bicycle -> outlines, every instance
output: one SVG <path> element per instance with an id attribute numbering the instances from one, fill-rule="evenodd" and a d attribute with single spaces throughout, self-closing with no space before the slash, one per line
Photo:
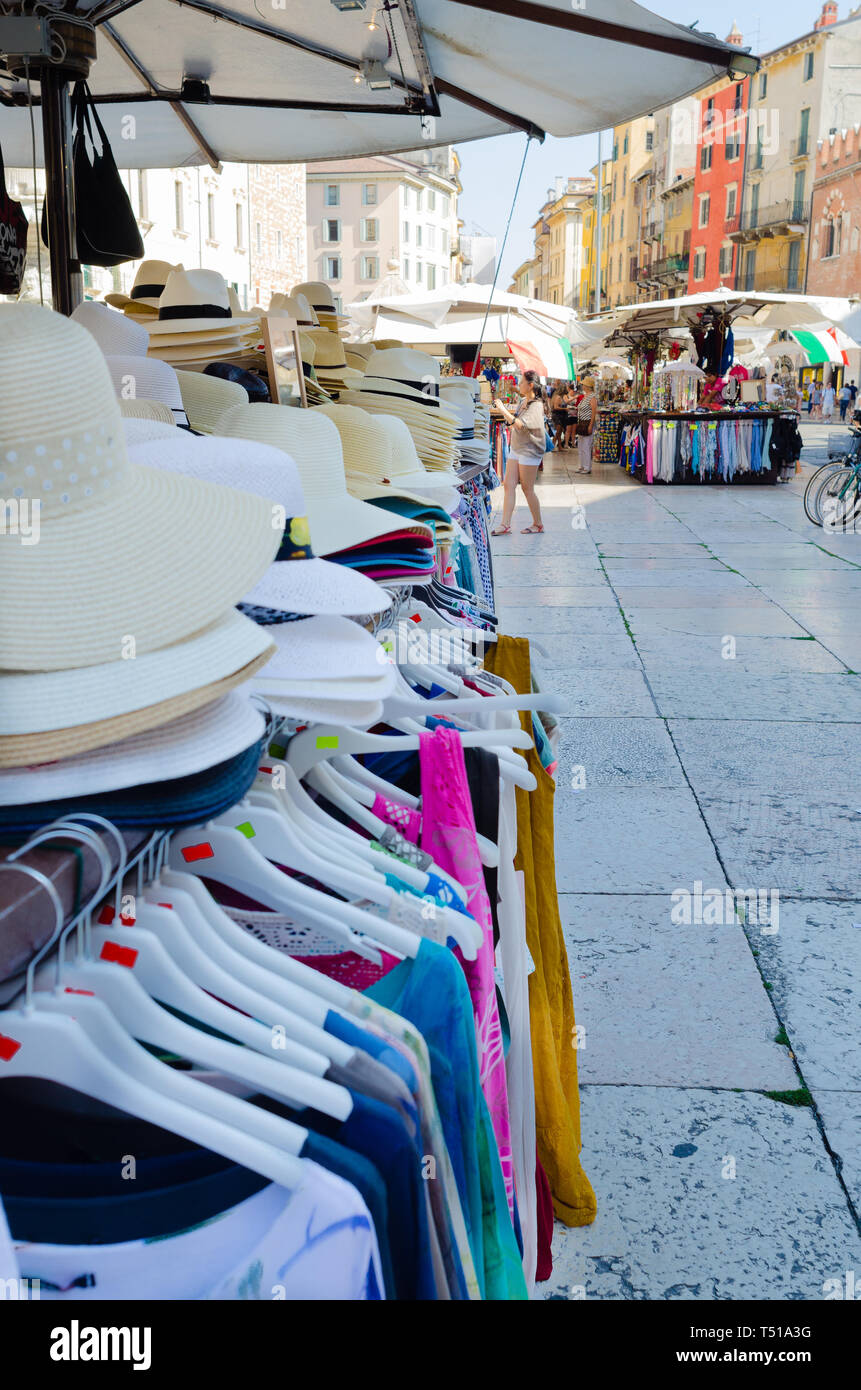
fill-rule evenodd
<path id="1" fill-rule="evenodd" d="M 829 460 L 814 471 L 806 486 L 803 497 L 804 513 L 814 525 L 824 526 L 823 505 L 829 504 L 828 525 L 838 527 L 853 519 L 861 506 L 861 429 L 853 427 L 851 432 L 855 437 L 851 451 L 839 458 Z"/>

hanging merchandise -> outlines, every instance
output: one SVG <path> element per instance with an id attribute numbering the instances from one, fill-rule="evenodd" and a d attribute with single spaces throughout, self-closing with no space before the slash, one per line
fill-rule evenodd
<path id="1" fill-rule="evenodd" d="M 203 309 L 222 288 L 202 272 L 171 272 L 146 326 L 107 305 L 87 305 L 70 320 L 31 304 L 0 308 L 0 448 L 22 493 L 40 500 L 39 545 L 0 533 L 0 583 L 9 600 L 0 627 L 0 1259 L 46 1301 L 268 1299 L 443 1301 L 525 1300 L 552 1271 L 552 1209 L 570 1225 L 592 1220 L 595 1200 L 580 1167 L 576 1055 L 560 1043 L 575 1023 L 556 900 L 552 813 L 556 697 L 533 693 L 527 641 L 498 637 L 487 526 L 492 486 L 488 412 L 460 377 L 450 382 L 443 455 L 417 446 L 410 380 L 378 369 L 375 411 L 341 400 L 309 408 L 251 402 L 240 382 L 174 368 L 142 353 L 173 305 Z M 160 407 L 166 418 L 124 418 L 119 394 L 131 374 L 141 406 Z M 324 344 L 330 386 L 347 379 L 333 344 Z M 42 399 L 40 372 L 62 362 L 50 400 Z M 421 355 L 392 367 L 438 380 Z M 122 1155 L 135 1155 L 135 1183 L 125 1181 Z M 175 422 L 184 411 L 203 437 Z M 330 307 L 313 285 L 318 314 Z"/>
<path id="2" fill-rule="evenodd" d="M 75 199 L 75 222 L 78 259 L 82 264 L 109 268 L 144 257 L 144 246 L 128 194 L 120 176 L 111 147 L 87 84 L 81 80 L 73 86 L 71 101 L 74 134 L 72 152 L 73 180 Z M 46 204 L 43 204 L 41 231 L 43 243 L 48 245 Z M 93 123 L 98 134 L 98 145 L 93 132 Z"/>
<path id="3" fill-rule="evenodd" d="M 2 148 L 0 148 L 0 294 L 18 295 L 22 285 L 26 260 L 28 221 L 21 204 L 10 197 L 6 187 Z"/>

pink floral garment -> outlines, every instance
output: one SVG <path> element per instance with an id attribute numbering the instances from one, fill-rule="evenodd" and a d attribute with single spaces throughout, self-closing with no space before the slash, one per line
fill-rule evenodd
<path id="1" fill-rule="evenodd" d="M 466 891 L 469 911 L 482 928 L 483 942 L 475 962 L 465 961 L 459 949 L 454 949 L 467 979 L 474 1010 L 482 1090 L 490 1110 L 510 1208 L 514 1213 L 514 1177 L 504 1052 L 495 985 L 492 917 L 480 857 L 462 747 L 456 731 L 442 727 L 420 735 L 420 755 L 422 806 L 421 848 L 431 855 L 437 865 L 457 879 Z"/>

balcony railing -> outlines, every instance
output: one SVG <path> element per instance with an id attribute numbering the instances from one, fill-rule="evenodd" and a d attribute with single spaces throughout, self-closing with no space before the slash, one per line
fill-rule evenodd
<path id="1" fill-rule="evenodd" d="M 770 270 L 766 269 L 749 271 L 745 269 L 739 275 L 738 289 L 748 294 L 755 291 L 780 293 L 787 292 L 798 292 L 802 289 L 801 268 L 778 268 Z"/>
<path id="2" fill-rule="evenodd" d="M 808 202 L 793 199 L 764 207 L 748 208 L 743 212 L 740 222 L 740 230 L 763 230 L 781 225 L 798 224 L 806 223 L 809 219 L 810 206 Z"/>
<path id="3" fill-rule="evenodd" d="M 650 270 L 651 276 L 656 279 L 669 278 L 686 275 L 688 271 L 690 258 L 689 252 L 672 254 L 662 258 L 652 263 Z"/>

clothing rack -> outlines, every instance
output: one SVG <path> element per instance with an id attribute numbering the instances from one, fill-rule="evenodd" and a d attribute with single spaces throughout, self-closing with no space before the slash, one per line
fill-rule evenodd
<path id="1" fill-rule="evenodd" d="M 46 826 L 31 834 L 21 846 L 0 846 L 0 864 L 20 864 L 21 872 L 0 872 L 0 1005 L 8 1004 L 22 987 L 23 973 L 33 956 L 47 945 L 56 930 L 56 912 L 50 889 L 40 880 L 43 875 L 54 889 L 64 910 L 64 930 L 92 905 L 92 895 L 97 892 L 103 875 L 97 852 L 89 845 L 75 840 L 71 848 L 61 842 L 74 840 L 73 832 L 67 827 L 69 816 L 55 830 L 56 846 L 46 839 L 54 827 Z M 99 841 L 111 865 L 111 876 L 100 897 L 115 889 L 122 857 L 117 836 L 121 836 L 126 848 L 123 873 L 136 866 L 151 846 L 153 837 L 146 831 L 107 831 L 87 822 L 81 822 Z"/>
<path id="2" fill-rule="evenodd" d="M 620 430 L 618 464 L 641 482 L 683 484 L 705 482 L 727 484 L 776 482 L 798 459 L 801 446 L 797 428 L 798 415 L 790 411 L 750 411 L 746 410 L 669 412 L 634 410 L 619 412 Z"/>

